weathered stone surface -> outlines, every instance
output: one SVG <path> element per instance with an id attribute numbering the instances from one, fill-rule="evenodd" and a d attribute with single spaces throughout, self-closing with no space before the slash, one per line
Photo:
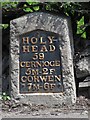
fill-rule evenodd
<path id="1" fill-rule="evenodd" d="M 89 45 L 87 49 L 83 49 L 85 50 L 81 53 L 80 52 L 80 56 L 78 62 L 76 64 L 76 72 L 77 78 L 81 78 L 86 76 L 90 76 L 90 47 Z"/>
<path id="2" fill-rule="evenodd" d="M 73 42 L 71 33 L 72 33 L 70 25 L 70 21 L 68 17 L 64 16 L 57 16 L 47 13 L 40 12 L 36 13 L 32 13 L 21 17 L 17 19 L 12 20 L 10 23 L 11 31 L 10 52 L 11 52 L 10 59 L 11 60 L 10 67 L 10 71 L 11 89 L 11 96 L 15 99 L 21 98 L 19 99 L 24 102 L 28 100 L 29 101 L 32 103 L 40 104 L 44 104 L 50 106 L 52 106 L 56 104 L 61 104 L 65 103 L 65 104 L 75 103 L 76 99 L 76 93 L 74 77 L 73 66 L 73 52 L 74 54 L 73 47 Z M 62 68 L 63 81 L 64 89 L 65 89 L 63 93 L 47 93 L 45 94 L 41 93 L 35 94 L 23 95 L 19 94 L 19 88 L 18 90 L 19 84 L 18 86 L 19 76 L 19 41 L 18 36 L 31 31 L 37 30 L 37 29 L 41 30 L 48 31 L 58 34 L 62 38 L 60 41 L 60 48 L 61 52 Z"/>

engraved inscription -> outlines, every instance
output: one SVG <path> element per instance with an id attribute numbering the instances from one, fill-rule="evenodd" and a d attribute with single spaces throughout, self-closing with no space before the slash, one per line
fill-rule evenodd
<path id="1" fill-rule="evenodd" d="M 60 49 L 59 45 L 60 45 L 59 39 L 60 39 L 58 34 L 53 33 L 39 30 L 35 30 L 37 31 L 33 31 L 24 35 L 20 36 L 20 60 L 19 64 L 20 70 L 19 87 L 19 93 L 21 94 L 28 93 L 26 94 L 35 93 L 56 93 L 63 92 L 63 88 L 62 73 L 61 56 Z"/>

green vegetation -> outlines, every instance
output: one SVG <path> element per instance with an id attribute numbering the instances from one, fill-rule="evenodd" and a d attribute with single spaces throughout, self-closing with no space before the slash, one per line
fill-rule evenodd
<path id="1" fill-rule="evenodd" d="M 87 36 L 87 32 L 85 27 L 81 27 L 87 24 L 86 22 L 85 24 L 86 15 L 89 16 L 88 12 L 89 8 L 88 9 L 89 4 L 87 3 L 71 2 L 47 2 L 43 3 L 39 2 L 34 2 L 34 0 L 26 0 L 26 2 L 10 2 L 10 0 L 6 0 L 5 2 L 2 2 L 3 17 L 4 17 L 3 21 L 6 20 L 4 21 L 9 21 L 16 18 L 26 14 L 29 13 L 39 11 L 48 11 L 54 13 L 60 14 L 64 14 L 71 17 L 73 32 L 74 36 L 77 35 L 81 35 L 81 37 L 86 38 Z M 6 29 L 9 25 L 9 23 L 4 23 L 6 24 L 2 23 L 4 24 L 0 25 L 0 28 Z M 11 15 L 11 19 L 10 17 Z"/>
<path id="2" fill-rule="evenodd" d="M 77 34 L 82 34 L 81 37 L 86 38 L 86 32 L 84 32 L 84 28 L 81 27 L 84 25 L 84 15 L 77 23 Z"/>
<path id="3" fill-rule="evenodd" d="M 2 7 L 7 8 L 5 9 L 10 8 L 15 8 L 18 3 L 19 2 L 10 2 L 10 0 L 6 0 L 5 2 L 1 2 Z"/>
<path id="4" fill-rule="evenodd" d="M 1 96 L 0 94 L 0 100 L 4 100 L 4 101 L 12 99 L 9 97 L 11 96 L 8 96 L 4 91 L 4 94 L 3 92 Z"/>
<path id="5" fill-rule="evenodd" d="M 10 24 L 0 24 L 0 29 L 6 29 L 9 25 Z"/>

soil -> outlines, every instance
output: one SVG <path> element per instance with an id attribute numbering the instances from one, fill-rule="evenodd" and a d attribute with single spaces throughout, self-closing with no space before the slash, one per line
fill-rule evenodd
<path id="1" fill-rule="evenodd" d="M 24 115 L 39 116 L 52 116 L 52 115 L 56 116 L 60 115 L 60 113 L 66 114 L 71 113 L 69 114 L 74 113 L 74 114 L 77 113 L 85 115 L 88 115 L 88 110 L 90 110 L 90 99 L 88 99 L 83 96 L 79 96 L 77 99 L 76 103 L 71 105 L 65 105 L 65 104 L 61 106 L 59 105 L 53 106 L 52 108 L 47 106 L 42 105 L 38 105 L 25 103 L 21 103 L 18 101 L 11 100 L 3 101 L 2 99 L 1 103 L 2 101 L 2 117 L 8 117 L 19 116 Z"/>
<path id="2" fill-rule="evenodd" d="M 11 100 L 3 101 L 5 100 L 0 100 L 0 102 L 2 106 L 1 112 L 2 110 L 0 117 L 2 114 L 2 118 L 20 117 L 24 118 L 27 117 L 31 118 L 32 117 L 46 117 L 44 118 L 51 117 L 49 118 L 56 117 L 60 118 L 62 117 L 66 117 L 64 116 L 69 117 L 76 118 L 78 117 L 83 118 L 87 118 L 89 114 L 90 110 L 90 96 L 89 96 L 87 88 L 81 88 L 83 89 L 79 89 L 79 97 L 77 97 L 76 103 L 71 105 L 69 105 L 63 104 L 62 106 L 57 104 L 58 105 L 52 106 L 54 107 L 50 107 L 40 104 L 42 105 L 37 105 L 33 104 L 26 102 L 28 103 L 21 103 L 20 101 L 16 100 Z"/>

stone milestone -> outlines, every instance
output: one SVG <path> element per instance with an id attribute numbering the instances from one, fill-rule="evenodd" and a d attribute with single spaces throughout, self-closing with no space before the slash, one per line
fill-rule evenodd
<path id="1" fill-rule="evenodd" d="M 11 30 L 10 32 L 11 36 L 10 45 L 10 61 L 11 59 L 10 68 L 11 93 L 12 98 L 16 99 L 18 98 L 22 101 L 27 101 L 36 104 L 42 104 L 51 106 L 56 104 L 60 104 L 67 103 L 65 104 L 75 103 L 76 99 L 76 93 L 74 76 L 73 65 L 73 53 L 74 55 L 73 44 L 72 33 L 70 24 L 70 20 L 68 17 L 64 16 L 53 15 L 53 14 L 41 12 L 34 12 L 36 13 L 31 13 L 16 19 L 12 20 L 10 23 Z"/>

